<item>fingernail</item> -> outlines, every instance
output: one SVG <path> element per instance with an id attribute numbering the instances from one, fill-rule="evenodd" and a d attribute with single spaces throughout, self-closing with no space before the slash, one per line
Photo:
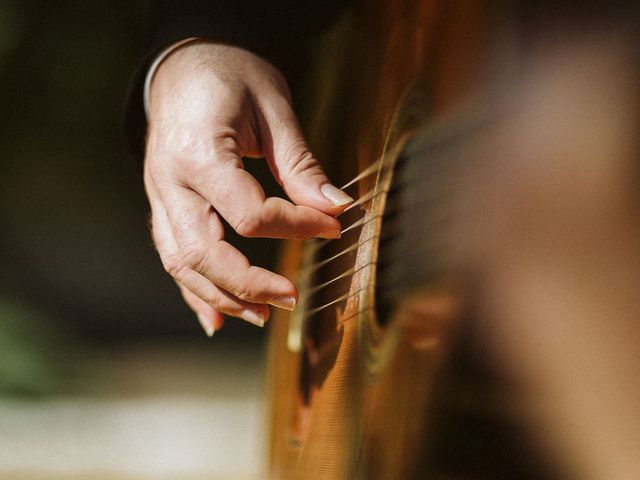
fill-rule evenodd
<path id="1" fill-rule="evenodd" d="M 285 309 L 290 311 L 294 309 L 296 305 L 296 301 L 295 297 L 291 296 L 281 296 L 269 300 L 267 303 L 279 308 Z"/>
<path id="2" fill-rule="evenodd" d="M 341 233 L 340 230 L 330 230 L 322 232 L 321 232 L 315 236 L 318 238 L 327 239 L 337 239 L 341 237 Z"/>
<path id="3" fill-rule="evenodd" d="M 346 204 L 354 201 L 355 200 L 344 192 L 333 185 L 328 183 L 321 186 L 320 189 L 324 196 L 329 200 L 336 206 L 342 206 Z"/>
<path id="4" fill-rule="evenodd" d="M 205 332 L 208 337 L 212 337 L 215 333 L 215 327 L 212 321 L 203 315 L 197 313 L 197 317 L 199 322 L 203 328 Z"/>
<path id="5" fill-rule="evenodd" d="M 263 327 L 265 322 L 264 318 L 258 313 L 256 311 L 249 309 L 245 309 L 240 312 L 240 318 L 253 324 L 260 327 Z"/>

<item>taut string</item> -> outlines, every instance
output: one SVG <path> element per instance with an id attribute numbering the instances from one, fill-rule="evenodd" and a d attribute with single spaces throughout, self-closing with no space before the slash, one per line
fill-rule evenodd
<path id="1" fill-rule="evenodd" d="M 337 216 L 340 216 L 348 211 L 369 201 L 383 193 L 386 193 L 387 190 L 381 188 L 377 193 L 375 187 L 374 187 L 359 198 L 354 202 L 352 203 L 344 210 Z"/>
<path id="2" fill-rule="evenodd" d="M 365 239 L 357 241 L 349 245 L 339 252 L 325 259 L 303 266 L 300 275 L 309 275 L 331 262 L 347 254 L 356 250 L 362 245 L 376 238 L 378 234 Z M 328 280 L 319 284 L 311 286 L 302 293 L 307 296 L 311 295 L 342 279 L 347 278 L 356 272 L 374 263 L 369 262 L 356 268 L 355 266 Z M 378 159 L 341 188 L 345 189 L 365 178 L 378 173 L 379 169 L 382 164 L 382 159 Z M 362 195 L 338 215 L 339 216 L 370 201 L 387 190 L 376 191 L 376 186 Z M 305 313 L 305 319 L 339 302 L 359 293 L 362 289 L 355 292 L 347 292 L 318 307 L 313 308 Z M 380 216 L 376 215 L 368 217 L 364 214 L 342 229 L 341 235 L 362 226 Z M 316 240 L 310 248 L 312 256 L 321 248 L 334 240 Z"/>
<path id="3" fill-rule="evenodd" d="M 302 318 L 306 320 L 313 315 L 335 304 L 344 300 L 348 300 L 350 298 L 354 297 L 361 292 L 365 290 L 368 286 L 365 286 L 353 292 L 348 291 L 336 298 L 318 307 L 316 307 L 306 312 L 305 316 Z"/>
<path id="4" fill-rule="evenodd" d="M 375 263 L 373 260 L 357 267 L 352 267 L 344 272 L 329 280 L 319 284 L 310 287 L 305 289 L 304 293 L 309 296 L 314 294 L 318 291 L 333 283 L 350 275 L 354 274 L 362 269 Z"/>
<path id="5" fill-rule="evenodd" d="M 378 168 L 382 162 L 382 159 L 379 159 L 373 163 L 359 174 L 347 183 L 343 185 L 341 189 L 345 189 L 357 182 L 369 176 L 378 172 Z"/>
<path id="6" fill-rule="evenodd" d="M 301 270 L 301 274 L 308 274 L 312 273 L 321 267 L 342 256 L 357 249 L 363 244 L 373 240 L 379 236 L 378 234 L 375 234 L 362 241 L 358 241 L 353 243 L 337 253 L 328 258 L 313 263 L 309 265 L 304 266 Z"/>

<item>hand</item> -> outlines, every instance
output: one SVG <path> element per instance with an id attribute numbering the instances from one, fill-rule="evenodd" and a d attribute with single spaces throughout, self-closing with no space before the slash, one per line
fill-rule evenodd
<path id="1" fill-rule="evenodd" d="M 270 314 L 267 304 L 292 310 L 297 301 L 297 291 L 292 282 L 277 274 L 251 265 L 245 256 L 224 240 L 223 217 L 239 235 L 250 237 L 293 238 L 339 238 L 341 223 L 335 218 L 353 199 L 330 183 L 305 142 L 294 114 L 285 80 L 275 68 L 263 59 L 240 48 L 203 41 L 184 45 L 170 54 L 158 68 L 151 86 L 144 176 L 145 186 L 151 207 L 153 236 L 165 269 L 179 285 L 185 300 L 196 313 L 206 332 L 210 335 L 222 326 L 222 314 L 232 315 L 261 326 Z M 242 157 L 265 157 L 274 176 L 294 203 L 278 198 L 267 198 L 259 183 L 243 168 Z"/>

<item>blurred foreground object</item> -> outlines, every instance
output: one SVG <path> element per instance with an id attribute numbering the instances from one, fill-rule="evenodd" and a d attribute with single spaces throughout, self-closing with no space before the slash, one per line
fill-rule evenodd
<path id="1" fill-rule="evenodd" d="M 484 223 L 475 262 L 481 272 L 482 327 L 486 332 L 501 363 L 524 387 L 527 409 L 534 434 L 576 478 L 621 479 L 640 478 L 640 232 L 638 148 L 640 79 L 636 36 L 626 30 L 606 27 L 582 33 L 556 37 L 535 47 L 512 98 L 512 113 L 499 123 L 485 149 L 495 157 L 478 176 L 482 188 L 478 223 Z"/>

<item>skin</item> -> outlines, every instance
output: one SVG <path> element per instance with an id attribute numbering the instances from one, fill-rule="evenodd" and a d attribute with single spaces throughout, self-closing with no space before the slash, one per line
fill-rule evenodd
<path id="1" fill-rule="evenodd" d="M 251 265 L 245 256 L 224 239 L 223 217 L 239 235 L 250 237 L 291 238 L 339 238 L 341 225 L 335 217 L 353 200 L 331 185 L 305 141 L 292 108 L 288 87 L 280 72 L 263 59 L 241 48 L 199 40 L 178 48 L 163 61 L 156 72 L 151 86 L 144 174 L 144 181 L 151 208 L 153 238 L 165 268 L 178 284 L 185 300 L 194 311 L 209 336 L 223 325 L 223 314 L 239 317 L 262 327 L 269 314 L 268 304 L 292 310 L 297 300 L 297 290 L 291 281 L 270 271 Z M 242 157 L 265 157 L 274 176 L 292 201 L 267 197 L 259 183 L 243 168 Z"/>

